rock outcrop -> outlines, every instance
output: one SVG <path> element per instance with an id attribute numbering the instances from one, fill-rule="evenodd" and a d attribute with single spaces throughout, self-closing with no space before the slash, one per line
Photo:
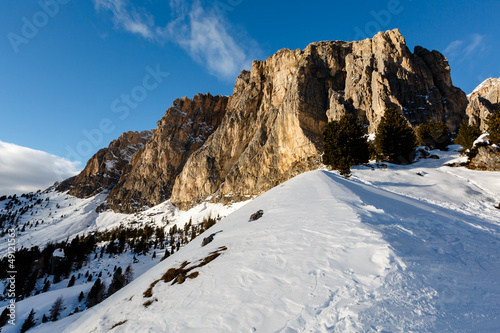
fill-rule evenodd
<path id="1" fill-rule="evenodd" d="M 167 110 L 164 117 L 158 122 L 157 130 L 145 146 L 134 157 L 124 171 L 119 182 L 112 190 L 107 199 L 110 208 L 121 212 L 130 213 L 142 209 L 146 206 L 152 206 L 160 203 L 170 198 L 172 188 L 177 177 L 190 155 L 204 145 L 205 141 L 219 126 L 225 114 L 228 97 L 197 94 L 193 99 L 183 98 L 175 100 L 172 107 Z M 218 149 L 229 149 L 228 145 Z"/>
<path id="2" fill-rule="evenodd" d="M 500 171 L 500 148 L 494 145 L 488 145 L 486 146 L 477 147 L 478 151 L 477 155 L 473 158 L 469 164 L 469 168 L 474 169 L 480 170 L 495 171 Z"/>
<path id="3" fill-rule="evenodd" d="M 84 198 L 92 196 L 104 191 L 109 190 L 117 184 L 121 176 L 123 170 L 131 160 L 134 154 L 139 150 L 144 147 L 145 143 L 150 139 L 153 133 L 152 131 L 147 131 L 137 132 L 131 131 L 122 134 L 118 139 L 112 141 L 108 147 L 100 150 L 88 161 L 86 166 L 80 174 L 64 181 L 57 187 L 57 191 L 65 191 L 69 190 L 69 194 L 80 198 Z"/>
<path id="4" fill-rule="evenodd" d="M 469 96 L 468 94 L 469 103 L 466 110 L 466 114 L 468 115 L 470 124 L 481 128 L 481 130 L 486 131 L 487 127 L 484 121 L 488 115 L 500 106 L 500 78 L 490 78 L 481 83 Z"/>
<path id="5" fill-rule="evenodd" d="M 237 79 L 232 97 L 213 96 L 209 94 L 176 100 L 160 121 L 154 134 L 123 169 L 119 181 L 112 189 L 107 199 L 110 209 L 128 213 L 158 204 L 168 199 L 181 208 L 186 208 L 203 200 L 226 202 L 260 194 L 280 183 L 303 172 L 317 168 L 321 164 L 322 132 L 328 121 L 335 120 L 347 113 L 355 114 L 369 133 L 373 133 L 387 108 L 396 108 L 414 125 L 431 120 L 443 121 L 454 131 L 465 116 L 467 98 L 463 92 L 452 85 L 448 61 L 438 52 L 416 47 L 414 53 L 409 50 L 399 30 L 378 33 L 371 39 L 355 42 L 334 41 L 314 43 L 301 50 L 281 50 L 265 61 L 255 61 L 250 71 L 243 71 Z"/>
<path id="6" fill-rule="evenodd" d="M 454 131 L 463 117 L 467 102 L 466 95 L 452 84 L 447 60 L 438 52 L 417 47 L 413 55 L 408 49 L 402 36 L 398 30 L 378 33 L 374 38 L 358 42 L 323 42 L 310 44 L 305 50 L 282 50 L 263 62 L 255 61 L 250 72 L 244 71 L 238 78 L 224 118 L 221 125 L 200 149 L 192 154 L 176 180 L 172 192 L 171 201 L 182 208 L 207 198 L 218 201 L 237 200 L 264 192 L 277 184 L 305 171 L 318 167 L 322 148 L 321 134 L 328 121 L 338 119 L 344 114 L 353 112 L 372 134 L 385 111 L 389 106 L 398 109 L 414 125 L 430 120 L 443 121 Z"/>

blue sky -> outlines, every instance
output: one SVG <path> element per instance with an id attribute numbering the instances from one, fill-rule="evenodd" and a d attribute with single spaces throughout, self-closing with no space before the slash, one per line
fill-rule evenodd
<path id="1" fill-rule="evenodd" d="M 249 69 L 253 59 L 263 60 L 282 48 L 305 48 L 309 43 L 322 40 L 355 40 L 373 36 L 378 30 L 401 29 L 411 50 L 416 44 L 443 52 L 450 62 L 454 84 L 468 93 L 487 77 L 500 77 L 499 55 L 500 51 L 500 1 L 432 1 L 398 0 L 342 2 L 328 0 L 306 1 L 217 0 L 213 1 L 147 0 L 59 0 L 15 1 L 11 0 L 0 3 L 0 141 L 39 150 L 84 164 L 90 156 L 125 131 L 152 129 L 175 99 L 184 96 L 192 97 L 196 92 L 231 95 L 235 79 L 241 69 Z"/>

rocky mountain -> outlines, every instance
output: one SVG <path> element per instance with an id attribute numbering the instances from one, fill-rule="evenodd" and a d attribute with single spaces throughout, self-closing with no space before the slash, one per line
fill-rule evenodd
<path id="1" fill-rule="evenodd" d="M 107 199 L 109 207 L 117 211 L 130 213 L 141 209 L 145 206 L 153 206 L 166 200 L 170 197 L 174 183 L 190 155 L 201 147 L 212 133 L 217 129 L 225 115 L 228 97 L 197 94 L 193 99 L 183 98 L 175 100 L 172 107 L 167 110 L 164 117 L 158 123 L 157 129 L 151 138 L 139 152 L 134 157 L 123 173 L 118 183 L 112 190 Z"/>
<path id="2" fill-rule="evenodd" d="M 466 112 L 469 118 L 469 123 L 472 125 L 478 126 L 483 130 L 487 130 L 484 120 L 491 112 L 500 106 L 500 78 L 489 78 L 479 85 L 468 97 L 469 103 L 467 107 Z"/>
<path id="3" fill-rule="evenodd" d="M 65 191 L 69 190 L 69 194 L 79 198 L 84 198 L 92 196 L 106 190 L 109 190 L 118 183 L 123 170 L 129 163 L 136 152 L 145 146 L 143 145 L 153 136 L 153 131 L 144 131 L 140 132 L 130 131 L 122 134 L 118 139 L 112 141 L 108 147 L 100 150 L 88 161 L 86 166 L 82 172 L 78 175 L 68 179 L 61 183 L 57 188 L 58 191 Z"/>
<path id="4" fill-rule="evenodd" d="M 185 209 L 194 202 L 208 198 L 219 201 L 237 200 L 250 195 L 260 194 L 279 183 L 303 172 L 317 167 L 322 149 L 321 133 L 328 121 L 337 119 L 348 112 L 353 113 L 366 125 L 368 132 L 373 133 L 385 110 L 390 107 L 398 109 L 414 125 L 433 119 L 443 121 L 454 131 L 464 115 L 467 99 L 463 92 L 452 85 L 448 62 L 439 52 L 417 47 L 414 53 L 410 52 L 399 30 L 378 33 L 374 38 L 356 42 L 323 42 L 310 44 L 305 50 L 281 50 L 263 62 L 255 61 L 250 72 L 244 71 L 237 79 L 233 94 L 228 103 L 228 109 L 221 125 L 207 141 L 203 147 L 190 156 L 184 168 L 176 180 L 172 193 L 171 202 Z"/>
<path id="5" fill-rule="evenodd" d="M 222 202 L 236 201 L 263 193 L 276 185 L 301 173 L 317 168 L 320 164 L 322 149 L 322 132 L 328 121 L 335 120 L 347 113 L 355 114 L 369 133 L 374 133 L 377 125 L 387 108 L 397 108 L 414 126 L 429 120 L 443 121 L 454 131 L 465 116 L 467 101 L 465 93 L 452 85 L 449 63 L 441 53 L 418 47 L 411 53 L 398 29 L 379 33 L 371 39 L 355 42 L 330 41 L 310 44 L 303 50 L 281 50 L 265 61 L 255 61 L 250 71 L 243 71 L 237 79 L 232 97 L 198 95 L 191 99 L 186 98 L 178 99 L 159 122 L 155 133 L 121 170 L 119 180 L 108 196 L 109 207 L 116 211 L 130 213 L 171 199 L 172 203 L 184 209 L 203 200 Z M 78 178 L 81 184 L 99 169 L 89 166 Z M 96 191 L 91 185 L 84 192 L 81 185 L 77 191 L 72 189 L 72 193 L 88 195 Z M 95 165 L 101 160 L 98 153 L 88 164 Z"/>

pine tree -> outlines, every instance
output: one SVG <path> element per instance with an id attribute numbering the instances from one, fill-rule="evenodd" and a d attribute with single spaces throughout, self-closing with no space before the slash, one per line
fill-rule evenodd
<path id="1" fill-rule="evenodd" d="M 487 117 L 485 122 L 488 127 L 489 139 L 489 141 L 493 144 L 500 145 L 500 105 L 497 110 L 496 110 Z"/>
<path id="2" fill-rule="evenodd" d="M 125 285 L 129 284 L 133 279 L 133 269 L 131 265 L 132 264 L 129 264 L 126 269 L 124 275 Z"/>
<path id="3" fill-rule="evenodd" d="M 413 161 L 416 145 L 416 137 L 414 131 L 403 116 L 395 109 L 387 109 L 378 126 L 375 141 L 376 150 L 380 160 L 386 161 L 391 163 L 400 164 L 409 164 Z"/>
<path id="4" fill-rule="evenodd" d="M 89 308 L 99 303 L 103 300 L 105 288 L 105 283 L 101 281 L 99 277 L 95 282 L 88 294 L 87 299 L 87 305 Z"/>
<path id="5" fill-rule="evenodd" d="M 48 319 L 45 314 L 44 314 L 42 318 L 42 323 L 44 323 L 48 322 Z"/>
<path id="6" fill-rule="evenodd" d="M 51 286 L 49 281 L 47 280 L 42 290 L 43 292 L 47 292 L 50 288 L 50 286 Z"/>
<path id="7" fill-rule="evenodd" d="M 323 163 L 339 170 L 342 175 L 347 176 L 350 174 L 350 167 L 360 164 L 369 162 L 369 146 L 362 126 L 358 123 L 357 119 L 354 115 L 348 114 L 342 116 L 339 121 L 333 121 L 328 124 L 323 133 L 324 147 Z"/>
<path id="8" fill-rule="evenodd" d="M 8 321 L 9 317 L 8 316 L 9 310 L 6 306 L 0 315 L 0 328 L 4 326 Z"/>
<path id="9" fill-rule="evenodd" d="M 481 135 L 481 131 L 478 127 L 470 125 L 467 120 L 463 120 L 456 139 L 455 138 L 455 143 L 461 145 L 462 149 L 461 154 L 465 154 L 467 150 L 472 149 L 473 144 L 476 139 Z"/>
<path id="10" fill-rule="evenodd" d="M 337 168 L 341 176 L 342 176 L 345 178 L 349 178 L 351 175 L 349 159 L 345 158 L 341 158 L 339 159 Z"/>
<path id="11" fill-rule="evenodd" d="M 112 295 L 113 294 L 120 289 L 125 285 L 125 279 L 123 274 L 122 273 L 122 269 L 123 268 L 119 267 L 114 272 L 112 281 L 110 284 L 108 291 L 108 296 Z"/>
<path id="12" fill-rule="evenodd" d="M 83 290 L 79 295 L 78 298 L 78 302 L 81 302 L 83 300 L 84 296 Z"/>
<path id="13" fill-rule="evenodd" d="M 435 149 L 446 150 L 447 146 L 451 144 L 451 134 L 447 126 L 441 122 L 436 122 L 431 120 L 426 124 L 422 124 L 418 127 L 417 132 L 417 136 L 419 144 L 421 145 L 430 147 L 431 149 Z"/>
<path id="14" fill-rule="evenodd" d="M 162 258 L 161 257 L 161 261 L 162 261 L 169 257 L 170 255 L 170 253 L 168 249 L 169 248 L 165 249 L 165 252 Z"/>
<path id="15" fill-rule="evenodd" d="M 74 286 L 75 282 L 76 279 L 74 275 L 72 275 L 69 282 L 67 287 L 69 288 L 70 287 Z"/>
<path id="16" fill-rule="evenodd" d="M 20 332 L 23 333 L 27 331 L 36 325 L 35 317 L 35 313 L 34 309 L 32 309 L 29 314 L 27 318 L 24 322 L 21 328 Z"/>
<path id="17" fill-rule="evenodd" d="M 61 296 L 59 296 L 55 301 L 49 311 L 49 317 L 50 321 L 57 321 L 63 309 L 62 304 L 63 306 L 63 297 Z"/>

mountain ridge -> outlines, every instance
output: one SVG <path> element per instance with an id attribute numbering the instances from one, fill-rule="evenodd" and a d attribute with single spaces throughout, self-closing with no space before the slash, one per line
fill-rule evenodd
<path id="1" fill-rule="evenodd" d="M 91 197 L 102 192 L 111 190 L 119 181 L 122 173 L 137 152 L 143 148 L 145 143 L 150 139 L 155 131 L 144 131 L 140 132 L 134 131 L 130 131 L 124 133 L 110 143 L 108 147 L 100 150 L 90 158 L 84 169 L 78 175 L 63 181 L 57 186 L 57 190 L 61 192 L 68 191 L 68 194 L 80 198 L 84 198 Z"/>
<path id="2" fill-rule="evenodd" d="M 391 107 L 396 108 L 414 125 L 432 120 L 445 122 L 453 132 L 465 116 L 466 94 L 452 84 L 448 62 L 442 54 L 417 46 L 412 54 L 398 29 L 379 33 L 372 38 L 357 42 L 330 41 L 312 43 L 303 50 L 282 49 L 264 61 L 254 61 L 250 71 L 242 71 L 236 80 L 232 96 L 227 97 L 197 94 L 193 99 L 184 98 L 176 100 L 165 114 L 151 138 L 124 169 L 119 180 L 107 197 L 108 207 L 119 212 L 130 213 L 150 207 L 169 199 L 176 206 L 185 209 L 205 200 L 223 203 L 244 200 L 263 193 L 278 184 L 306 171 L 314 170 L 321 165 L 322 132 L 328 121 L 336 120 L 346 113 L 354 113 L 369 133 L 373 133 L 385 110 Z"/>
<path id="3" fill-rule="evenodd" d="M 470 100 L 496 99 L 496 81 L 486 81 L 467 96 L 452 84 L 448 62 L 441 53 L 417 46 L 412 53 L 397 28 L 358 42 L 326 41 L 313 43 L 302 50 L 283 49 L 238 75 L 232 96 L 204 94 L 176 99 L 152 131 L 125 133 L 95 154 L 80 174 L 46 190 L 0 199 L 0 223 L 4 226 L 3 267 L 7 267 L 8 238 L 15 233 L 19 268 L 16 317 L 19 325 L 33 310 L 37 332 L 238 331 L 248 332 L 355 331 L 493 331 L 499 327 L 500 259 L 497 249 L 500 242 L 499 178 L 496 173 L 449 166 L 464 164 L 466 157 L 459 157 L 459 145 L 422 155 L 411 166 L 372 162 L 352 168 L 351 178 L 345 179 L 321 165 L 322 131 L 327 123 L 349 113 L 354 114 L 371 135 L 386 108 L 394 107 L 414 126 L 431 120 L 442 121 L 453 131 L 475 105 Z M 57 297 L 64 297 L 61 320 L 41 323 Z M 129 266 L 138 276 L 117 287 L 114 279 Z M 100 300 L 90 298 L 98 279 L 110 288 L 102 287 Z M 0 298 L 1 305 L 9 305 L 7 277 L 3 276 L 4 293 Z M 482 121 L 484 112 L 470 111 L 469 121 Z M 14 333 L 19 328 L 8 325 L 0 329 Z"/>

